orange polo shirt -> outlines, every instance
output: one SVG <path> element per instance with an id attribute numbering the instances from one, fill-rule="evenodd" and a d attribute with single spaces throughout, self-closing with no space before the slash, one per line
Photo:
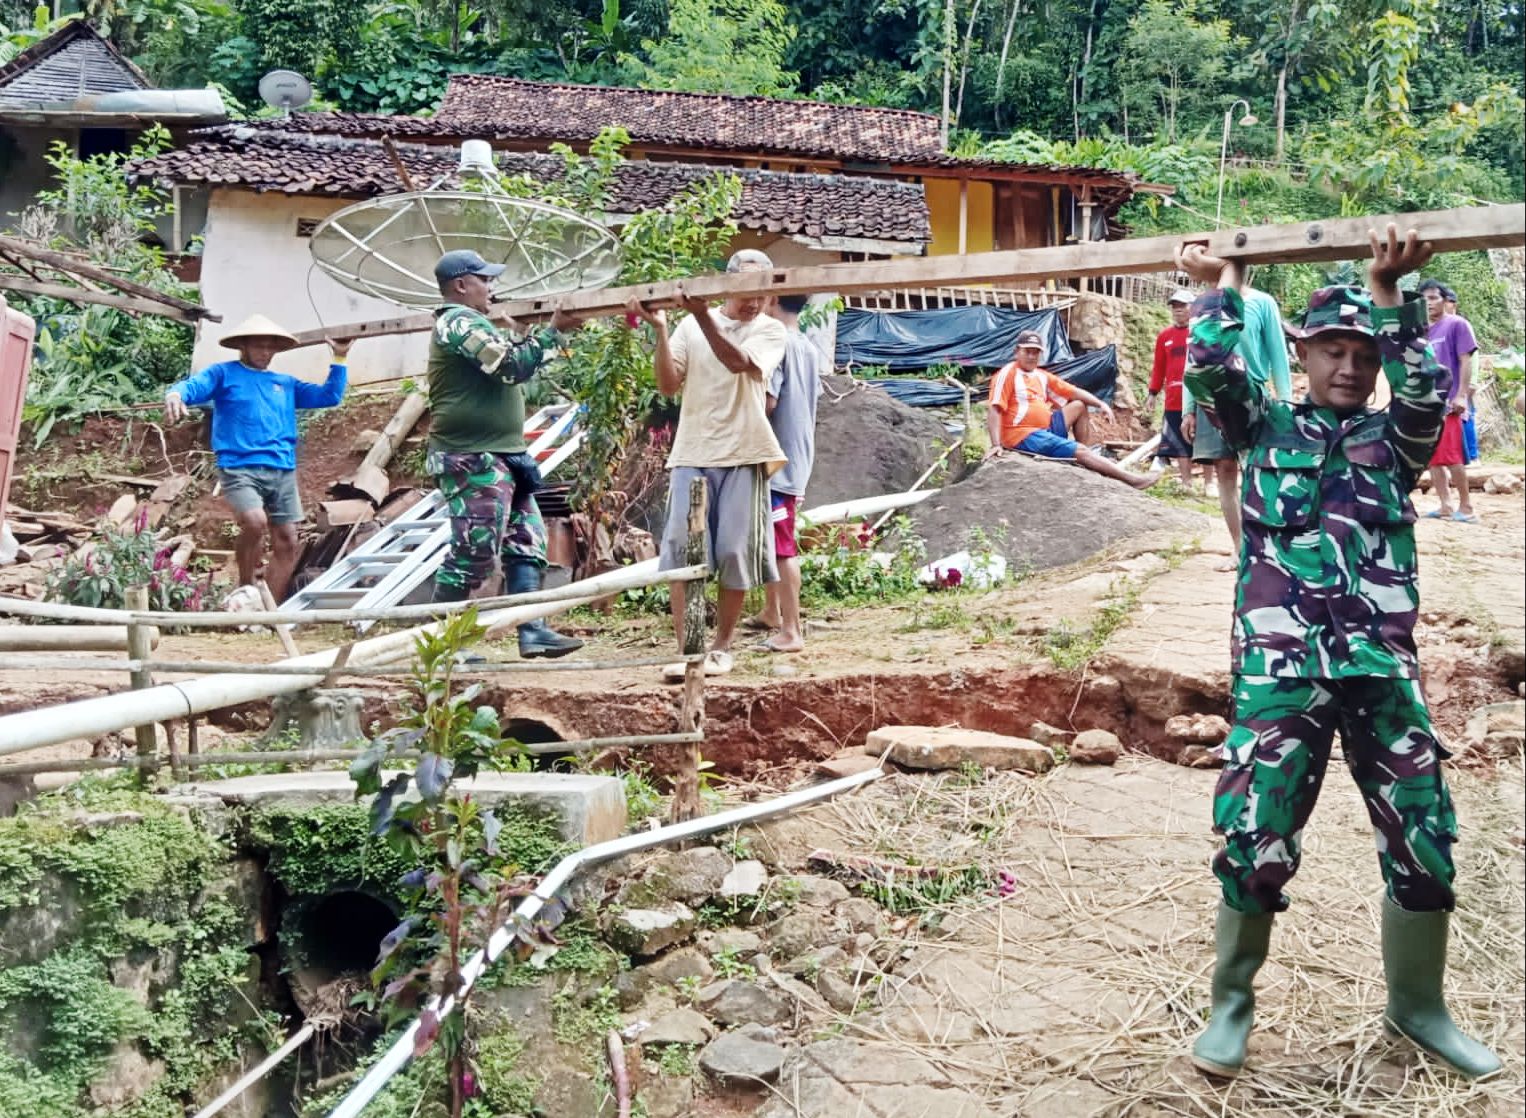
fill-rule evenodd
<path id="1" fill-rule="evenodd" d="M 1013 361 L 1001 368 L 991 383 L 988 404 L 997 410 L 1001 417 L 1002 447 L 1013 449 L 1034 431 L 1049 428 L 1054 408 L 1076 398 L 1075 391 L 1069 383 L 1041 368 L 1026 373 Z"/>

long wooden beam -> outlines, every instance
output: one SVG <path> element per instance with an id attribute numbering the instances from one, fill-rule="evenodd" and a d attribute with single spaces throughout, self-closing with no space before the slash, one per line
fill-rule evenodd
<path id="1" fill-rule="evenodd" d="M 77 278 L 82 277 L 106 284 L 127 295 L 134 295 L 164 304 L 184 312 L 193 318 L 209 317 L 216 321 L 221 321 L 201 305 L 130 280 L 75 256 L 42 247 L 24 239 L 0 235 L 0 250 L 33 261 Z"/>
<path id="2" fill-rule="evenodd" d="M 713 300 L 740 294 L 784 295 L 825 292 L 846 293 L 941 285 L 1016 284 L 1051 279 L 1163 271 L 1173 267 L 1176 250 L 1185 243 L 1205 243 L 1211 253 L 1251 263 L 1282 263 L 1360 259 L 1369 253 L 1369 231 L 1393 222 L 1403 231 L 1414 227 L 1439 253 L 1516 246 L 1526 241 L 1526 203 L 1226 229 L 1210 232 L 1037 248 L 854 263 L 841 263 L 729 274 L 700 275 L 684 280 L 575 292 L 561 297 L 505 302 L 495 307 L 494 318 L 527 321 L 548 317 L 557 305 L 592 318 L 619 313 L 633 297 L 652 307 L 677 305 L 679 291 Z M 364 338 L 426 331 L 434 318 L 426 313 L 306 331 L 297 335 L 300 345 L 318 344 L 334 338 Z"/>
<path id="3" fill-rule="evenodd" d="M 199 318 L 221 319 L 206 312 L 196 313 L 168 303 L 139 296 L 100 291 L 34 280 L 22 275 L 0 272 L 0 289 L 67 300 L 75 302 L 104 305 L 135 313 L 157 315 L 194 325 Z"/>

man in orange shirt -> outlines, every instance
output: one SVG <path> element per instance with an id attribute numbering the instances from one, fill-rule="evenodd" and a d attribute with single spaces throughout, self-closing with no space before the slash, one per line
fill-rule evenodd
<path id="1" fill-rule="evenodd" d="M 1144 475 L 1133 474 L 1084 445 L 1090 438 L 1089 407 L 1099 407 L 1111 420 L 1113 413 L 1109 404 L 1039 367 L 1044 343 L 1038 332 L 1024 331 L 1018 335 L 1014 361 L 1003 367 L 992 381 L 987 410 L 987 423 L 990 445 L 986 458 L 1002 457 L 1010 450 L 1058 460 L 1072 460 L 1086 468 L 1139 489 L 1149 488 L 1161 478 L 1160 469 Z"/>

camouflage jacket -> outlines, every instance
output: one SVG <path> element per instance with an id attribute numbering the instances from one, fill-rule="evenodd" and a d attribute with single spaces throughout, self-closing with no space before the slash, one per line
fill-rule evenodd
<path id="1" fill-rule="evenodd" d="M 1427 342 L 1423 303 L 1412 297 L 1399 308 L 1371 308 L 1371 319 L 1383 371 L 1394 391 L 1390 407 L 1342 415 L 1307 400 L 1294 404 L 1269 398 L 1248 376 L 1236 349 L 1242 325 L 1243 302 L 1237 292 L 1214 290 L 1195 303 L 1186 379 L 1196 400 L 1212 402 L 1210 415 L 1245 463 L 1242 497 L 1244 539 L 1237 582 L 1232 638 L 1233 671 L 1242 675 L 1297 678 L 1418 677 L 1418 659 L 1413 634 L 1419 601 L 1413 507 L 1408 496 L 1439 439 L 1445 405 L 1436 385 L 1440 371 Z"/>

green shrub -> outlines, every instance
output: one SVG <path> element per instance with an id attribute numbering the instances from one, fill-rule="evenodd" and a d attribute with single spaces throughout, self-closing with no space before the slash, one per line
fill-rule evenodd
<path id="1" fill-rule="evenodd" d="M 124 608 L 126 591 L 133 586 L 148 586 L 150 610 L 197 613 L 219 598 L 221 588 L 209 574 L 198 578 L 185 566 L 172 561 L 173 545 L 161 545 L 141 515 L 133 530 L 107 529 L 90 552 L 70 557 L 64 565 L 49 573 L 45 587 L 45 599 L 85 607 Z"/>

